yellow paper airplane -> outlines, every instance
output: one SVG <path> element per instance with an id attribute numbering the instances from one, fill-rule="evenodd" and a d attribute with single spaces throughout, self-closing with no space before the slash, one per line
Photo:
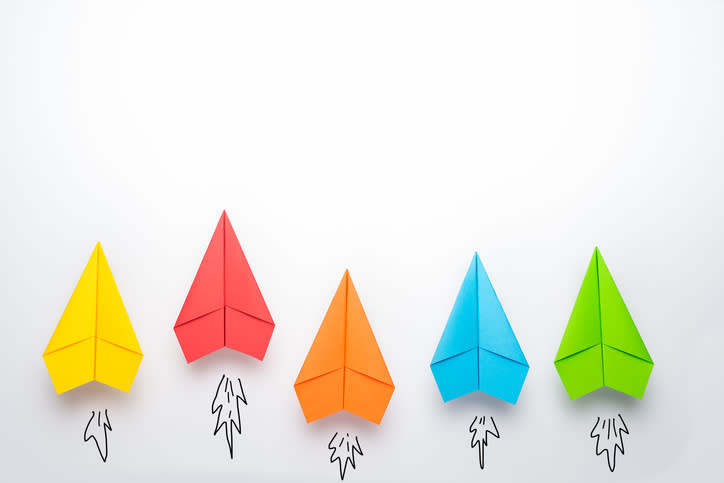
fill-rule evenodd
<path id="1" fill-rule="evenodd" d="M 44 360 L 56 390 L 59 394 L 94 380 L 127 392 L 131 386 L 143 356 L 130 321 L 100 243 L 97 243 L 89 260 L 43 355 Z"/>

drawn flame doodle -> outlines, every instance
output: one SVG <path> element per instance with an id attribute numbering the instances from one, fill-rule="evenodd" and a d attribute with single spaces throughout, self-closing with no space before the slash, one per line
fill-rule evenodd
<path id="1" fill-rule="evenodd" d="M 615 468 L 617 450 L 622 456 L 624 453 L 623 434 L 629 434 L 627 427 L 620 414 L 615 418 L 610 418 L 604 419 L 599 416 L 590 434 L 591 438 L 596 439 L 596 456 L 606 453 L 609 470 L 613 472 Z"/>
<path id="2" fill-rule="evenodd" d="M 107 431 L 112 431 L 112 429 L 108 418 L 107 409 L 103 412 L 99 411 L 93 411 L 84 431 L 84 442 L 88 442 L 89 440 L 93 439 L 95 443 L 103 462 L 106 462 L 108 454 L 108 450 Z"/>
<path id="3" fill-rule="evenodd" d="M 341 436 L 338 443 L 334 443 L 340 433 L 336 432 L 333 436 L 328 445 L 328 447 L 332 452 L 330 456 L 330 464 L 338 460 L 339 466 L 340 477 L 343 481 L 346 472 L 348 463 L 351 465 L 352 469 L 356 469 L 355 452 L 362 456 L 363 453 L 358 439 L 356 435 L 353 440 L 347 432 L 345 436 Z"/>
<path id="4" fill-rule="evenodd" d="M 247 401 L 244 392 L 242 384 L 240 379 L 233 381 L 225 375 L 223 375 L 217 387 L 215 396 L 212 402 L 212 414 L 218 413 L 215 427 L 213 435 L 215 435 L 224 427 L 226 439 L 229 449 L 231 458 L 233 459 L 233 433 L 235 432 L 241 435 L 241 429 L 240 402 L 247 406 Z"/>
<path id="5" fill-rule="evenodd" d="M 484 469 L 484 449 L 488 444 L 488 435 L 498 438 L 500 437 L 499 432 L 493 418 L 484 416 L 480 418 L 476 416 L 471 424 L 469 428 L 469 432 L 472 433 L 471 444 L 471 448 L 475 448 L 476 444 L 478 447 L 479 465 L 481 469 Z"/>

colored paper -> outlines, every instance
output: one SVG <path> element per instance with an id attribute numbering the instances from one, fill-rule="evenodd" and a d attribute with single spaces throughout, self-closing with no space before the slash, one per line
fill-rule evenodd
<path id="1" fill-rule="evenodd" d="M 348 271 L 346 271 L 330 305 L 297 378 L 294 387 L 307 422 L 311 422 L 344 409 L 379 425 L 394 390 L 394 386 L 362 305 Z"/>
<path id="2" fill-rule="evenodd" d="M 574 399 L 600 388 L 606 386 L 638 398 L 642 398 L 653 366 L 653 362 L 616 286 L 599 250 L 595 248 L 558 351 L 555 361 L 556 368 L 570 398 Z"/>
<path id="3" fill-rule="evenodd" d="M 479 256 L 475 253 L 463 282 L 431 363 L 431 369 L 442 398 L 446 402 L 477 390 L 504 400 L 512 404 L 516 403 L 528 372 L 529 366 L 495 292 Z"/>
<path id="4" fill-rule="evenodd" d="M 143 356 L 101 245 L 98 242 L 80 278 L 43 355 L 44 360 L 56 390 L 59 394 L 94 380 L 127 392 L 132 384 Z"/>
<path id="5" fill-rule="evenodd" d="M 174 327 L 175 332 L 186 359 L 189 363 L 221 348 L 226 347 L 248 354 L 263 361 L 275 325 L 225 210 L 221 216 Z"/>

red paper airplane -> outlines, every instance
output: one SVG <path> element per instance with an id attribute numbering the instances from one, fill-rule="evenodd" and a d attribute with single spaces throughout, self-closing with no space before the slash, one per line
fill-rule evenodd
<path id="1" fill-rule="evenodd" d="M 223 347 L 228 347 L 263 360 L 275 325 L 225 211 L 222 214 L 174 327 L 175 332 L 187 361 L 191 362 Z"/>

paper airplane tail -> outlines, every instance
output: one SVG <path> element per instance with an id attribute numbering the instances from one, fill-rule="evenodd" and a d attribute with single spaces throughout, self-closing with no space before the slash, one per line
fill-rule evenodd
<path id="1" fill-rule="evenodd" d="M 394 387 L 346 368 L 342 368 L 325 375 L 295 384 L 295 390 L 307 422 L 311 422 L 342 410 L 346 410 L 361 417 L 377 424 L 381 422 L 394 389 Z"/>
<path id="2" fill-rule="evenodd" d="M 130 389 L 143 357 L 142 354 L 136 353 L 113 344 L 101 340 L 97 340 L 96 357 L 95 380 L 124 391 L 128 392 Z"/>
<path id="3" fill-rule="evenodd" d="M 616 390 L 623 392 L 639 399 L 642 398 L 648 382 L 653 367 L 653 363 L 604 345 L 603 348 L 603 375 L 604 385 Z"/>
<path id="4" fill-rule="evenodd" d="M 294 385 L 295 390 L 306 420 L 308 423 L 322 418 L 342 410 L 343 408 L 343 398 L 344 390 L 343 369 L 339 369 L 330 373 Z"/>
<path id="5" fill-rule="evenodd" d="M 344 409 L 361 417 L 377 424 L 381 422 L 395 387 L 370 377 L 349 369 L 345 369 Z"/>
<path id="6" fill-rule="evenodd" d="M 101 340 L 88 339 L 58 351 L 44 355 L 45 362 L 57 393 L 59 394 L 94 380 L 126 392 L 130 389 L 141 362 L 143 355 Z"/>

